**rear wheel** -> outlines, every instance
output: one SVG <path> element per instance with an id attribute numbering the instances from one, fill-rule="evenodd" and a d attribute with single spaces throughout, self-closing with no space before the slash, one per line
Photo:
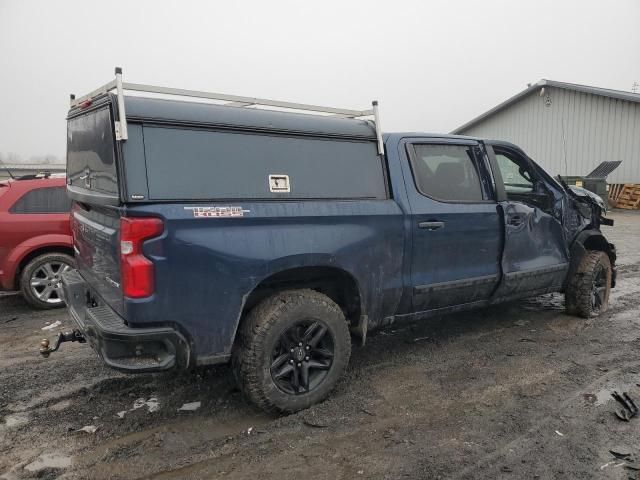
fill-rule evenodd
<path id="1" fill-rule="evenodd" d="M 64 306 L 61 295 L 61 274 L 71 269 L 73 265 L 73 258 L 68 255 L 60 253 L 48 253 L 36 257 L 29 262 L 25 267 L 22 272 L 20 280 L 20 286 L 24 297 L 29 304 L 35 308 L 46 309 L 55 308 Z"/>
<path id="2" fill-rule="evenodd" d="M 341 309 L 328 297 L 312 290 L 291 290 L 278 293 L 266 299 L 253 309 L 245 320 L 233 358 L 234 371 L 241 389 L 250 400 L 262 409 L 269 411 L 292 412 L 306 408 L 326 398 L 344 371 L 349 360 L 351 349 L 349 330 Z"/>
<path id="3" fill-rule="evenodd" d="M 577 270 L 569 281 L 565 297 L 566 308 L 568 313 L 585 318 L 596 316 L 606 311 L 608 307 L 612 276 L 612 270 L 609 257 L 605 252 L 597 251 L 587 251 L 581 260 Z"/>

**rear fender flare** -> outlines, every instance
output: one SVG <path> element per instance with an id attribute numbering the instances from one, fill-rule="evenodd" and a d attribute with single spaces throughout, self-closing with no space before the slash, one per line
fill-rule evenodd
<path id="1" fill-rule="evenodd" d="M 35 251 L 43 249 L 56 250 L 56 248 L 63 248 L 72 249 L 72 238 L 70 235 L 56 234 L 48 234 L 30 238 L 19 244 L 11 250 L 5 261 L 3 283 L 2 287 L 6 290 L 14 290 L 17 286 L 16 277 L 19 273 L 18 268 L 23 260 L 29 255 Z"/>
<path id="2" fill-rule="evenodd" d="M 336 271 L 340 271 L 352 278 L 359 295 L 361 316 L 366 314 L 367 298 L 365 298 L 366 292 L 362 292 L 360 279 L 353 272 L 336 262 L 335 256 L 328 254 L 317 254 L 307 255 L 301 254 L 278 258 L 268 263 L 266 270 L 260 277 L 254 277 L 250 287 L 243 296 L 240 311 L 235 321 L 234 330 L 231 340 L 232 345 L 235 340 L 238 327 L 246 310 L 247 301 L 260 285 L 264 282 L 278 274 L 304 267 L 311 267 L 328 268 Z"/>

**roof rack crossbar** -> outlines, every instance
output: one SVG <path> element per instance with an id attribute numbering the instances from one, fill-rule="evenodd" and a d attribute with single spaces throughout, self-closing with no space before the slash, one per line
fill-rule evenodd
<path id="1" fill-rule="evenodd" d="M 79 106 L 115 89 L 117 91 L 119 120 L 116 124 L 116 136 L 118 140 L 127 140 L 127 129 L 126 114 L 124 108 L 124 90 L 156 94 L 169 95 L 224 101 L 223 105 L 243 108 L 251 106 L 261 106 L 329 114 L 336 116 L 348 118 L 356 118 L 372 116 L 376 132 L 376 137 L 379 155 L 384 155 L 384 147 L 380 125 L 377 101 L 372 102 L 372 108 L 364 110 L 354 110 L 282 101 L 209 92 L 190 90 L 124 82 L 122 80 L 122 68 L 116 67 L 116 78 L 110 82 L 87 94 L 78 98 L 71 96 L 71 107 Z"/>
<path id="2" fill-rule="evenodd" d="M 88 101 L 92 101 L 93 99 L 110 91 L 116 88 L 116 81 L 115 79 L 111 81 L 92 91 L 87 94 L 77 98 L 73 95 L 71 95 L 70 105 L 73 107 L 78 106 Z"/>

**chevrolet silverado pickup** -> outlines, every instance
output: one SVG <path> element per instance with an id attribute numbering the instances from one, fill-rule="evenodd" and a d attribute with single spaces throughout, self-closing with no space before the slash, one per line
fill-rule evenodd
<path id="1" fill-rule="evenodd" d="M 61 340 L 86 340 L 109 366 L 127 372 L 143 372 L 231 363 L 243 393 L 265 410 L 292 412 L 325 399 L 345 370 L 351 353 L 352 335 L 364 339 L 370 330 L 401 321 L 422 321 L 434 316 L 552 292 L 565 292 L 567 313 L 587 318 L 605 311 L 615 279 L 615 249 L 600 232 L 601 223 L 611 224 L 598 197 L 571 188 L 548 174 L 518 147 L 507 142 L 449 135 L 379 132 L 378 111 L 320 110 L 319 114 L 293 113 L 284 109 L 315 110 L 309 106 L 219 95 L 227 104 L 123 94 L 126 89 L 142 91 L 140 84 L 125 84 L 118 80 L 82 99 L 73 100 L 68 116 L 67 191 L 73 201 L 71 221 L 77 268 L 63 275 L 64 298 L 77 329 Z M 203 93 L 159 88 L 155 93 L 197 97 Z M 375 121 L 359 118 L 374 113 Z"/>

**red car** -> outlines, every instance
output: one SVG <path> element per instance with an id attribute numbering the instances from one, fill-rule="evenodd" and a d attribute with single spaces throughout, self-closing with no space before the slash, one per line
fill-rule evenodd
<path id="1" fill-rule="evenodd" d="M 28 303 L 37 308 L 52 308 L 64 306 L 60 293 L 60 277 L 62 272 L 71 268 L 73 264 L 73 250 L 69 219 L 70 201 L 66 194 L 66 176 L 37 176 L 33 175 L 10 180 L 0 181 L 0 290 L 21 290 Z"/>

